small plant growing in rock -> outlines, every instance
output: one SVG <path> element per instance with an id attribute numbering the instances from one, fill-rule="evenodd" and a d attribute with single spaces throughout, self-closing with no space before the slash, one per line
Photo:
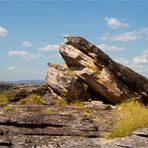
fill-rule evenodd
<path id="1" fill-rule="evenodd" d="M 26 99 L 26 103 L 30 105 L 34 105 L 34 104 L 38 105 L 42 104 L 41 97 L 41 96 L 35 93 L 33 93 L 29 95 L 28 96 Z"/>
<path id="2" fill-rule="evenodd" d="M 11 112 L 13 110 L 13 106 L 12 105 L 8 105 L 3 108 L 3 112 Z"/>
<path id="3" fill-rule="evenodd" d="M 119 104 L 120 110 L 118 111 L 120 118 L 114 125 L 112 131 L 108 136 L 108 138 L 110 138 L 121 137 L 131 135 L 129 134 L 138 128 L 147 128 L 148 126 L 148 106 L 145 106 L 137 101 L 133 100 L 124 103 L 120 105 Z"/>
<path id="4" fill-rule="evenodd" d="M 0 96 L 0 105 L 7 105 L 9 103 L 9 99 L 7 98 L 5 94 L 1 93 Z"/>

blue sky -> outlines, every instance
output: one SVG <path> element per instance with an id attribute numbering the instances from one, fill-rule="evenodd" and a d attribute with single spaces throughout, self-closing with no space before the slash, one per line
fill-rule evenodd
<path id="1" fill-rule="evenodd" d="M 46 68 L 47 70 L 47 62 L 58 63 L 62 64 L 64 63 L 58 52 L 58 45 L 63 42 L 63 35 L 75 35 L 84 37 L 99 47 L 118 62 L 127 66 L 135 70 L 148 78 L 148 14 L 148 1 L 97 1 L 71 1 L 73 0 L 65 1 L 37 1 L 0 1 L 0 80 L 11 80 L 34 79 L 44 79 Z"/>

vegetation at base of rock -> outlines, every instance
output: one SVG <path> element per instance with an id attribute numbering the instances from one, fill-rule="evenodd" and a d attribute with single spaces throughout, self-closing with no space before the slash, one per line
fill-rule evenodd
<path id="1" fill-rule="evenodd" d="M 119 114 L 120 118 L 114 125 L 112 131 L 107 137 L 110 138 L 121 137 L 130 135 L 133 131 L 139 128 L 147 128 L 148 126 L 148 106 L 145 106 L 139 102 L 134 100 L 131 101 L 130 101 L 120 104 L 119 106 L 118 104 L 119 110 Z"/>
<path id="2" fill-rule="evenodd" d="M 48 107 L 44 109 L 41 111 L 45 114 L 57 114 L 57 111 L 54 110 Z"/>
<path id="3" fill-rule="evenodd" d="M 70 103 L 71 106 L 82 107 L 84 107 L 84 105 L 83 101 L 76 99 L 78 100 L 74 100 L 71 102 Z"/>
<path id="4" fill-rule="evenodd" d="M 68 104 L 65 98 L 61 96 L 57 96 L 55 103 L 56 105 L 61 106 L 67 106 Z"/>
<path id="5" fill-rule="evenodd" d="M 31 105 L 37 104 L 35 105 L 41 105 L 42 103 L 41 96 L 35 93 L 32 93 L 28 95 L 27 98 L 21 100 L 17 103 L 23 105 L 28 105 L 26 104 Z"/>
<path id="6" fill-rule="evenodd" d="M 17 103 L 20 105 L 26 105 L 27 103 L 27 99 L 22 99 Z"/>
<path id="7" fill-rule="evenodd" d="M 9 100 L 4 93 L 1 93 L 0 96 L 0 105 L 7 105 L 9 102 Z"/>
<path id="8" fill-rule="evenodd" d="M 13 110 L 13 106 L 12 105 L 8 105 L 3 108 L 3 112 L 11 112 Z"/>

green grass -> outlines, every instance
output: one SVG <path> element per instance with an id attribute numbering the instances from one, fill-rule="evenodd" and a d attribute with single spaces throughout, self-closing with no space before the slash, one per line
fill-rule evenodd
<path id="1" fill-rule="evenodd" d="M 35 93 L 31 93 L 33 94 L 28 95 L 26 99 L 25 100 L 23 99 L 24 100 L 20 103 L 24 104 L 22 103 L 32 105 L 36 104 L 37 105 L 41 105 L 42 104 L 42 100 L 41 96 Z"/>
<path id="2" fill-rule="evenodd" d="M 13 110 L 13 106 L 12 105 L 8 105 L 3 108 L 3 112 L 11 112 Z"/>
<path id="3" fill-rule="evenodd" d="M 133 100 L 132 101 L 123 103 L 118 106 L 121 109 L 118 111 L 120 118 L 114 125 L 112 131 L 107 137 L 110 138 L 121 137 L 130 135 L 131 133 L 132 132 L 138 128 L 147 128 L 148 126 L 148 106 L 144 106 L 143 104 Z"/>
<path id="4" fill-rule="evenodd" d="M 0 105 L 7 105 L 9 102 L 9 100 L 4 93 L 1 93 L 0 96 Z"/>

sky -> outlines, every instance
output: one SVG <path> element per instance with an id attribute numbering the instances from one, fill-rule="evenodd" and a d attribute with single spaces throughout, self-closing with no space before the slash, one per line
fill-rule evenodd
<path id="1" fill-rule="evenodd" d="M 137 72 L 148 78 L 148 5 L 148 1 L 133 1 L 135 0 L 127 1 L 117 1 L 107 0 L 103 1 L 87 0 L 71 1 L 73 0 L 61 1 L 36 0 L 28 1 L 30 0 L 22 1 L 24 0 L 17 1 L 13 0 L 9 1 L 4 1 L 0 0 L 0 81 L 32 80 L 33 79 L 44 79 L 48 62 L 60 64 L 64 63 L 58 51 L 59 44 L 63 43 L 63 39 L 65 35 L 73 35 L 80 36 L 85 38 L 103 50 L 107 54 L 116 61 L 131 68 Z"/>

